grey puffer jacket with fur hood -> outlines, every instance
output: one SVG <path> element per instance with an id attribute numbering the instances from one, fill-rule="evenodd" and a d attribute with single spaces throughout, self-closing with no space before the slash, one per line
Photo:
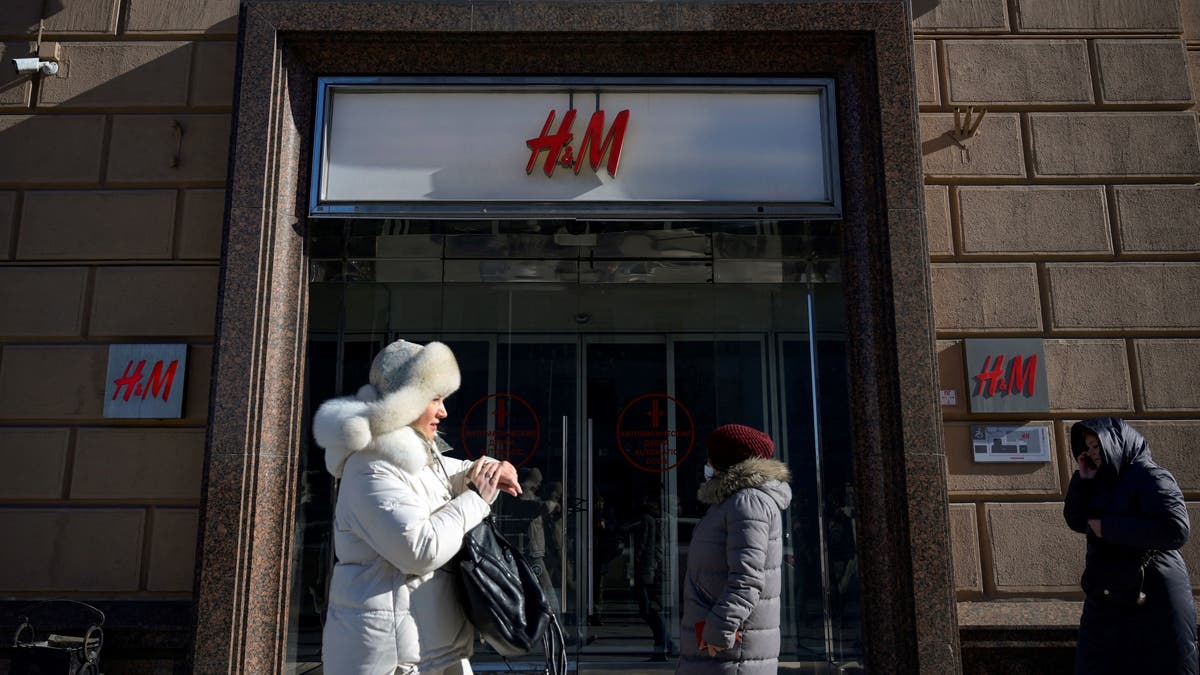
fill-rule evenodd
<path id="1" fill-rule="evenodd" d="M 687 575 L 684 586 L 679 674 L 776 674 L 778 667 L 783 554 L 782 513 L 791 501 L 790 474 L 783 462 L 766 459 L 748 459 L 729 468 L 701 486 L 697 498 L 711 506 L 694 530 L 688 553 Z M 699 650 L 695 637 L 697 623 L 703 622 L 703 641 L 725 649 L 712 658 Z"/>

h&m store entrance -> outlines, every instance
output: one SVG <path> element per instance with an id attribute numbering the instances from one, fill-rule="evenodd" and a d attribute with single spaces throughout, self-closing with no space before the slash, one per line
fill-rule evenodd
<path id="1" fill-rule="evenodd" d="M 680 597 L 691 532 L 706 508 L 696 498 L 706 459 L 703 439 L 718 425 L 737 422 L 764 429 L 776 440 L 777 456 L 791 468 L 794 499 L 786 513 L 782 662 L 817 673 L 860 660 L 861 642 L 843 295 L 841 225 L 835 213 L 775 217 L 758 205 L 735 217 L 718 217 L 701 202 L 663 217 L 660 203 L 637 200 L 613 215 L 586 202 L 574 213 L 558 204 L 529 205 L 500 217 L 464 217 L 461 205 L 442 215 L 425 206 L 405 213 L 315 207 L 308 228 L 310 279 L 306 399 L 307 419 L 323 400 L 353 392 L 365 382 L 373 355 L 394 339 L 445 342 L 455 351 L 463 385 L 447 402 L 449 416 L 440 427 L 458 457 L 494 456 L 517 465 L 525 495 L 500 497 L 493 508 L 499 525 L 536 566 L 567 634 L 569 655 L 578 669 L 610 670 L 632 662 L 674 661 L 680 639 Z M 321 623 L 333 560 L 331 525 L 336 486 L 324 467 L 322 451 L 309 438 L 303 449 L 288 659 L 301 670 L 320 661 Z M 481 671 L 509 667 L 481 643 L 472 664 Z M 622 162 L 634 162 L 633 138 L 642 115 L 629 114 Z M 322 195 L 327 197 L 338 155 L 327 147 Z M 332 122 L 325 133 L 331 149 L 339 132 Z"/>
<path id="2" fill-rule="evenodd" d="M 829 221 L 601 222 L 325 220 L 313 224 L 307 396 L 309 407 L 364 384 L 373 355 L 394 338 L 443 341 L 455 351 L 463 376 L 462 388 L 448 399 L 444 433 L 459 457 L 495 456 L 518 465 L 526 494 L 500 497 L 495 508 L 502 527 L 540 569 L 546 592 L 556 601 L 575 658 L 581 663 L 665 658 L 679 639 L 679 591 L 691 530 L 705 508 L 695 499 L 705 461 L 704 437 L 716 426 L 736 421 L 769 431 L 793 475 L 794 500 L 785 517 L 784 661 L 843 663 L 858 658 L 860 644 L 845 351 L 837 224 Z M 303 479 L 293 645 L 297 661 L 317 661 L 325 585 L 332 563 L 330 528 L 334 489 L 319 447 L 308 445 Z M 438 257 L 415 260 L 386 256 L 435 253 Z"/>

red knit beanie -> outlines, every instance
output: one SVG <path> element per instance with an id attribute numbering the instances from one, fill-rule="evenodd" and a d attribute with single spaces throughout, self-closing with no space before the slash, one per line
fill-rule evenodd
<path id="1" fill-rule="evenodd" d="M 717 470 L 724 470 L 738 463 L 751 458 L 771 458 L 774 453 L 774 443 L 768 435 L 756 429 L 741 424 L 727 424 L 717 428 L 707 437 L 708 458 L 711 465 Z"/>

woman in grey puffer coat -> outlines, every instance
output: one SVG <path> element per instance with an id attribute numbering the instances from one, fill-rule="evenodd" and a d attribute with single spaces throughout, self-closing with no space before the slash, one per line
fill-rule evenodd
<path id="1" fill-rule="evenodd" d="M 782 512 L 791 501 L 790 475 L 786 465 L 773 459 L 774 444 L 766 434 L 742 425 L 725 425 L 714 430 L 707 440 L 709 459 L 705 474 L 711 477 L 698 491 L 699 500 L 711 506 L 695 528 L 688 553 L 688 568 L 684 586 L 680 660 L 677 672 L 689 674 L 775 675 L 778 667 L 782 581 Z"/>

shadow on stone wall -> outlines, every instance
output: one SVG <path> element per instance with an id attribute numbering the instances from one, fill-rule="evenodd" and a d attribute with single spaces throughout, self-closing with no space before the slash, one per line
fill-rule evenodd
<path id="1" fill-rule="evenodd" d="M 164 290 L 179 299 L 174 310 L 202 317 L 181 329 L 141 327 L 110 314 L 110 330 L 78 317 L 64 324 L 4 323 L 3 337 L 52 351 L 66 340 L 103 343 L 130 339 L 122 333 L 174 338 L 210 353 L 215 321 L 216 277 L 229 146 L 238 4 L 236 0 L 98 0 L 2 0 L 0 8 L 0 259 L 12 269 L 60 270 L 81 268 L 131 270 L 145 266 L 163 270 Z M 59 467 L 58 483 L 48 488 L 33 485 L 0 494 L 0 509 L 19 532 L 5 532 L 23 543 L 19 560 L 0 554 L 0 635 L 14 635 L 20 610 L 39 599 L 70 597 L 94 603 L 106 613 L 101 664 L 107 673 L 184 673 L 194 624 L 190 562 L 195 553 L 195 536 L 172 536 L 156 513 L 198 511 L 201 476 L 197 462 L 182 462 L 172 477 L 195 472 L 194 480 L 172 493 L 159 486 L 134 494 L 88 500 L 70 478 L 79 465 Z M 40 395 L 25 397 L 26 404 L 1 391 L 0 424 L 71 428 L 100 424 L 104 382 L 90 372 L 81 372 L 58 393 L 59 402 L 42 406 Z M 187 412 L 178 428 L 204 428 L 211 357 L 188 375 Z M 10 59 L 34 56 L 41 23 L 44 43 L 59 43 L 62 62 L 58 76 L 18 75 Z M 70 525 L 78 532 L 77 514 L 146 512 L 116 535 L 108 520 L 86 537 L 65 536 Z M 44 286 L 13 311 L 56 313 L 62 294 Z M 19 510 L 56 514 L 55 525 L 39 531 L 25 515 L 11 516 Z M 74 633 L 71 621 L 51 619 L 38 630 Z M 102 289 L 78 287 L 72 293 L 91 305 Z M 8 672 L 8 637 L 0 648 L 0 674 Z M 198 274 L 204 277 L 194 293 L 186 288 Z"/>

